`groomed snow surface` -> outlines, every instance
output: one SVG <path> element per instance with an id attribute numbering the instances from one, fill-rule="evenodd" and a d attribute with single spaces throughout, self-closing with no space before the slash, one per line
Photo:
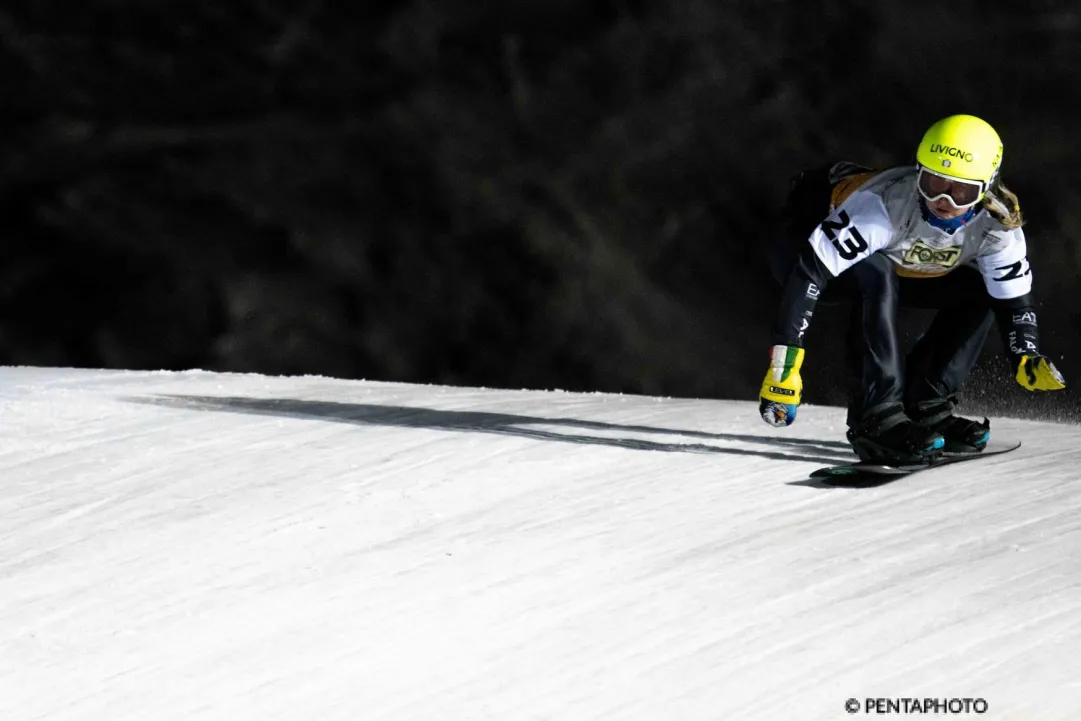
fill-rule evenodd
<path id="1" fill-rule="evenodd" d="M 1024 441 L 1014 454 L 936 469 L 875 489 L 830 488 L 807 478 L 817 467 L 849 459 L 840 408 L 808 406 L 791 429 L 773 430 L 759 420 L 753 403 L 402 385 L 306 377 L 0 368 L 0 719 L 49 721 L 563 719 L 827 720 L 861 718 L 1081 719 L 1081 432 L 1073 426 L 997 418 L 994 434 Z"/>

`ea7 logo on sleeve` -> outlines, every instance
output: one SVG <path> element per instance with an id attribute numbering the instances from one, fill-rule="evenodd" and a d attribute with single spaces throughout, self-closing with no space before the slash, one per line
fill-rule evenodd
<path id="1" fill-rule="evenodd" d="M 838 220 L 834 221 L 828 219 L 822 222 L 820 226 L 823 232 L 829 239 L 841 258 L 847 261 L 852 260 L 868 248 L 868 244 L 855 226 L 850 226 L 850 218 L 846 211 L 842 210 L 837 214 Z M 850 237 L 841 242 L 838 233 L 849 227 L 848 233 Z"/>
<path id="2" fill-rule="evenodd" d="M 1027 257 L 1012 264 L 995 268 L 996 271 L 1006 271 L 1001 277 L 994 277 L 993 280 L 1002 282 L 1013 280 L 1029 275 L 1031 270 Z"/>

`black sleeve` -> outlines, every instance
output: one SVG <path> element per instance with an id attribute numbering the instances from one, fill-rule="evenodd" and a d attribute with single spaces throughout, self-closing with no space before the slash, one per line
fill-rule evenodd
<path id="1" fill-rule="evenodd" d="M 782 293 L 778 316 L 773 335 L 773 344 L 803 347 L 803 334 L 808 329 L 818 297 L 832 278 L 829 270 L 824 266 L 815 253 L 813 248 L 808 242 L 801 249 L 796 263 L 787 280 Z"/>
<path id="2" fill-rule="evenodd" d="M 1036 312 L 1031 292 L 1017 298 L 1003 300 L 993 299 L 992 307 L 1002 339 L 1003 347 L 1007 356 L 1016 364 L 1023 355 L 1040 355 Z"/>

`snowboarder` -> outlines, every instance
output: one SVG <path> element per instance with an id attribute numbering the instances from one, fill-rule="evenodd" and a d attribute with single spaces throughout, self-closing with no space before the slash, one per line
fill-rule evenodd
<path id="1" fill-rule="evenodd" d="M 1032 392 L 1065 388 L 1061 374 L 1040 349 L 1029 262 L 1018 199 L 1001 181 L 1002 144 L 998 133 L 985 121 L 970 115 L 952 115 L 933 124 L 921 138 L 914 164 L 877 171 L 844 161 L 798 174 L 793 180 L 771 256 L 772 272 L 783 288 L 768 371 L 759 392 L 762 419 L 777 427 L 793 423 L 802 394 L 803 342 L 818 299 L 853 303 L 847 358 L 852 379 L 847 418 L 849 442 L 861 460 L 879 462 L 919 462 L 939 451 L 980 451 L 988 444 L 991 423 L 953 415 L 957 394 L 977 360 L 992 322 L 996 320 L 1019 384 Z M 938 310 L 933 321 L 906 357 L 902 350 L 896 321 L 899 306 Z"/>

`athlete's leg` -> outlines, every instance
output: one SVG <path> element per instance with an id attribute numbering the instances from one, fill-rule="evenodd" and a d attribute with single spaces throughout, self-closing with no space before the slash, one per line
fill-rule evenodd
<path id="1" fill-rule="evenodd" d="M 888 462 L 915 462 L 943 444 L 943 439 L 933 430 L 919 426 L 911 421 L 904 413 L 904 361 L 897 326 L 897 314 L 899 305 L 898 280 L 893 263 L 884 254 L 874 254 L 857 263 L 839 276 L 838 282 L 847 275 L 856 286 L 858 314 L 854 314 L 849 336 L 850 354 L 857 350 L 860 357 L 859 382 L 854 384 L 848 412 L 849 439 L 857 453 L 865 460 L 880 460 Z"/>
<path id="2" fill-rule="evenodd" d="M 949 398 L 959 392 L 978 359 L 993 321 L 988 294 L 978 271 L 965 267 L 940 277 L 924 279 L 900 278 L 900 302 L 902 306 L 937 310 L 935 318 L 908 355 L 905 400 L 907 406 L 923 401 Z"/>
<path id="3" fill-rule="evenodd" d="M 990 435 L 989 420 L 978 421 L 953 415 L 953 410 L 958 401 L 956 395 L 961 389 L 978 359 L 993 321 L 990 303 L 982 278 L 977 271 L 966 267 L 941 277 L 929 279 L 902 279 L 900 292 L 902 305 L 938 310 L 930 326 L 910 352 L 907 361 L 905 400 L 906 411 L 913 420 L 942 434 L 945 438 L 947 450 L 977 450 L 985 447 Z"/>
<path id="4" fill-rule="evenodd" d="M 858 292 L 859 334 L 850 333 L 850 342 L 858 342 L 862 360 L 860 370 L 860 395 L 850 405 L 862 414 L 887 404 L 901 404 L 904 396 L 904 361 L 897 328 L 897 316 L 899 304 L 898 279 L 892 262 L 885 255 L 876 253 L 854 265 L 841 275 L 850 274 Z"/>

